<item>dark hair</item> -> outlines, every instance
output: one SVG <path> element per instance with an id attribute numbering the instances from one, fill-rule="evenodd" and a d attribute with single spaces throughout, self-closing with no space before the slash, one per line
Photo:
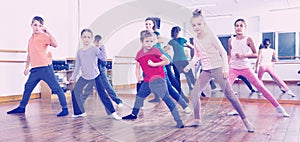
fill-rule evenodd
<path id="1" fill-rule="evenodd" d="M 178 26 L 176 26 L 172 28 L 171 31 L 171 37 L 175 39 L 175 37 L 176 39 L 178 35 L 181 30 L 182 29 Z"/>
<path id="2" fill-rule="evenodd" d="M 35 16 L 34 18 L 33 16 L 32 23 L 36 20 L 37 21 L 41 24 L 44 25 L 44 21 L 42 17 L 38 16 Z"/>
<path id="3" fill-rule="evenodd" d="M 93 34 L 92 30 L 88 29 L 83 29 L 81 32 L 81 36 L 82 36 L 84 32 L 90 32 L 92 35 L 93 37 Z"/>
<path id="4" fill-rule="evenodd" d="M 203 16 L 202 14 L 202 10 L 198 9 L 197 9 L 192 13 L 193 17 L 194 18 L 198 17 Z"/>
<path id="5" fill-rule="evenodd" d="M 151 20 L 153 22 L 154 26 L 151 28 L 155 31 L 158 29 L 157 24 L 155 19 L 151 17 L 149 17 L 144 20 L 146 21 Z"/>
<path id="6" fill-rule="evenodd" d="M 267 38 L 263 40 L 263 45 L 266 46 L 267 46 L 271 43 L 270 39 L 268 38 Z M 269 44 L 267 44 L 268 42 Z"/>
<path id="7" fill-rule="evenodd" d="M 260 44 L 259 49 L 267 48 L 266 47 L 264 44 Z"/>
<path id="8" fill-rule="evenodd" d="M 103 38 L 99 35 L 95 35 L 94 40 L 95 41 L 99 41 Z"/>
<path id="9" fill-rule="evenodd" d="M 244 19 L 240 18 L 238 19 L 234 22 L 234 26 L 236 26 L 236 23 L 240 21 L 244 23 L 245 25 L 246 26 L 247 26 L 246 21 Z"/>
<path id="10" fill-rule="evenodd" d="M 152 37 L 153 35 L 153 33 L 152 33 L 147 30 L 144 30 L 140 32 L 140 40 L 143 41 L 144 39 L 148 37 Z"/>

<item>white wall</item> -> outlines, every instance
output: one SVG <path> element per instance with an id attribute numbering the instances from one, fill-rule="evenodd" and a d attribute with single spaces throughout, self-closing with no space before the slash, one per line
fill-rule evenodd
<path id="1" fill-rule="evenodd" d="M 0 16 L 2 20 L 0 24 L 2 34 L 0 36 L 1 49 L 27 50 L 28 41 L 32 33 L 32 30 L 30 26 L 32 18 L 37 15 L 43 17 L 45 22 L 45 25 L 56 39 L 58 43 L 57 49 L 52 49 L 54 59 L 62 59 L 66 57 L 74 56 L 76 52 L 78 42 L 77 41 L 78 34 L 77 5 L 74 1 L 69 1 L 53 0 L 49 1 L 33 0 L 19 1 L 21 0 L 11 0 L 0 3 Z M 0 74 L 1 81 L 0 86 L 0 96 L 13 95 L 17 95 L 22 94 L 24 85 L 27 78 L 23 74 L 25 63 L 6 63 L 0 62 L 1 71 Z M 26 59 L 23 53 L 4 53 L 0 55 L 0 60 L 9 59 L 22 60 Z M 33 91 L 35 92 L 39 92 L 39 86 Z"/>
<path id="2" fill-rule="evenodd" d="M 159 16 L 162 20 L 161 34 L 168 40 L 171 27 L 176 24 L 186 29 L 185 37 L 189 38 L 193 33 L 190 26 L 189 21 L 192 11 L 170 1 L 158 0 L 140 0 L 136 1 L 132 0 L 111 0 L 106 2 L 94 0 L 65 1 L 57 0 L 46 1 L 36 0 L 29 0 L 23 1 L 15 0 L 11 0 L 1 4 L 0 9 L 0 15 L 2 18 L 0 25 L 2 33 L 0 36 L 1 49 L 14 49 L 27 50 L 27 42 L 32 32 L 30 25 L 32 17 L 36 15 L 42 16 L 45 20 L 45 24 L 57 40 L 59 45 L 58 49 L 52 49 L 53 54 L 55 59 L 62 59 L 68 57 L 74 57 L 79 46 L 79 33 L 84 28 L 91 28 L 95 34 L 101 34 L 104 39 L 104 44 L 107 46 L 108 58 L 114 59 L 117 63 L 122 61 L 115 59 L 115 56 L 130 56 L 134 57 L 140 45 L 138 39 L 139 33 L 144 27 L 143 21 L 147 17 Z M 295 20 L 295 17 L 288 15 L 299 15 L 299 11 L 292 11 L 292 14 L 288 13 L 271 13 L 257 17 L 240 17 L 246 19 L 248 23 L 248 35 L 253 38 L 257 47 L 261 40 L 261 32 L 278 31 L 300 31 L 299 20 Z M 20 63 L 0 63 L 1 71 L 0 96 L 18 94 L 22 94 L 24 84 L 27 78 L 23 76 L 24 64 Z M 133 64 L 123 65 L 115 64 L 113 68 L 113 83 L 116 85 L 135 83 L 134 70 Z M 209 25 L 217 35 L 224 35 L 233 34 L 233 23 L 238 17 L 231 18 L 208 20 Z M 13 58 L 23 60 L 23 55 L 1 55 L 0 60 L 4 58 Z M 289 78 L 298 78 L 298 76 L 288 77 Z M 132 59 L 127 62 L 133 62 Z"/>

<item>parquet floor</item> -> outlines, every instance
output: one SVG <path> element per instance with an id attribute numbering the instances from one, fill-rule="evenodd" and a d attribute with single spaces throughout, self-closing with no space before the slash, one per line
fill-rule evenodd
<path id="1" fill-rule="evenodd" d="M 41 100 L 43 99 L 30 100 L 26 113 L 22 115 L 6 115 L 7 111 L 17 106 L 19 102 L 0 103 L 0 141 L 7 142 L 69 142 L 78 141 L 83 142 L 90 141 L 113 142 L 148 142 L 152 141 L 173 142 L 300 142 L 300 107 L 298 99 L 300 95 L 299 91 L 300 87 L 295 85 L 291 85 L 293 90 L 298 96 L 294 98 L 289 98 L 289 96 L 281 94 L 281 97 L 286 97 L 289 103 L 282 104 L 291 117 L 287 118 L 283 118 L 275 109 L 271 104 L 266 101 L 255 101 L 256 97 L 262 97 L 257 94 L 253 94 L 249 97 L 248 89 L 243 89 L 243 85 L 236 86 L 235 84 L 234 88 L 241 96 L 244 109 L 249 120 L 255 125 L 256 129 L 255 133 L 248 133 L 243 125 L 239 116 L 228 116 L 226 115 L 232 108 L 228 101 L 217 96 L 222 96 L 222 92 L 217 91 L 207 98 L 202 98 L 202 125 L 199 127 L 186 127 L 182 129 L 175 128 L 175 123 L 165 104 L 164 103 L 154 104 L 146 102 L 153 97 L 152 95 L 146 100 L 143 108 L 139 115 L 137 120 L 133 121 L 116 120 L 106 115 L 98 96 L 94 94 L 89 97 L 85 105 L 87 116 L 80 118 L 72 118 L 71 115 L 73 111 L 69 93 L 67 96 L 71 113 L 69 116 L 60 118 L 55 116 L 61 109 L 55 95 L 52 96 L 51 100 Z M 127 92 L 132 92 L 132 89 L 127 91 L 119 89 L 118 93 L 125 103 L 123 107 L 119 108 L 115 105 L 118 115 L 123 116 L 129 114 L 134 101 L 135 95 Z M 177 104 L 182 119 L 187 123 L 193 117 L 192 114 L 187 114 L 183 112 L 181 107 Z M 276 94 L 274 85 L 272 92 Z M 273 84 L 267 87 L 272 87 Z"/>

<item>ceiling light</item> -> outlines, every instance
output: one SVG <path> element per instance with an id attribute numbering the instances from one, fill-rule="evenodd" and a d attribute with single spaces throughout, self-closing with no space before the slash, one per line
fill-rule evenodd
<path id="1" fill-rule="evenodd" d="M 269 12 L 278 12 L 282 11 L 295 10 L 299 10 L 300 8 L 300 7 L 288 7 L 288 8 L 274 9 L 269 10 Z"/>
<path id="2" fill-rule="evenodd" d="M 187 8 L 191 9 L 200 8 L 207 7 L 211 7 L 218 6 L 216 4 L 212 3 L 210 4 L 196 4 L 192 6 L 187 6 Z"/>
<path id="3" fill-rule="evenodd" d="M 208 20 L 217 19 L 230 18 L 232 17 L 232 14 L 226 14 L 222 15 L 209 15 L 204 17 Z"/>

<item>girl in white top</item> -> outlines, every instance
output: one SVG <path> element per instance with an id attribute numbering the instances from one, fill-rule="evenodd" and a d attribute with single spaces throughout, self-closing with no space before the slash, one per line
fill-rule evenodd
<path id="1" fill-rule="evenodd" d="M 290 90 L 286 84 L 278 75 L 275 71 L 273 67 L 273 62 L 277 62 L 278 60 L 277 54 L 276 53 L 274 49 L 270 48 L 271 44 L 270 39 L 264 39 L 263 44 L 260 48 L 259 51 L 257 60 L 256 64 L 256 68 L 255 72 L 257 73 L 258 71 L 258 76 L 259 80 L 262 80 L 262 77 L 265 72 L 269 73 L 269 74 L 276 83 L 279 86 L 283 93 L 285 93 L 285 92 L 293 97 L 295 97 L 295 94 Z M 274 60 L 271 59 L 274 58 Z"/>
<path id="2" fill-rule="evenodd" d="M 228 80 L 228 64 L 226 52 L 220 42 L 217 38 L 212 32 L 205 21 L 203 15 L 202 17 L 201 10 L 196 9 L 193 13 L 193 17 L 191 19 L 191 24 L 193 29 L 197 35 L 194 41 L 195 51 L 195 55 L 192 60 L 192 61 L 184 70 L 186 73 L 191 67 L 195 66 L 196 62 L 201 58 L 202 67 L 203 71 L 200 73 L 199 77 L 196 82 L 194 88 L 192 92 L 192 96 L 194 111 L 194 118 L 192 122 L 187 125 L 200 125 L 200 110 L 201 105 L 200 98 L 200 92 L 202 92 L 204 88 L 212 78 L 215 78 L 215 81 L 218 82 L 224 92 L 225 95 L 235 109 L 238 111 L 243 122 L 249 133 L 250 132 L 254 132 L 254 128 L 251 124 L 246 117 L 244 112 L 238 99 L 235 95 Z"/>
<path id="3" fill-rule="evenodd" d="M 249 58 L 256 58 L 257 56 L 256 50 L 252 38 L 245 35 L 246 23 L 244 19 L 237 19 L 234 24 L 235 31 L 236 33 L 236 37 L 233 37 L 228 40 L 228 59 L 230 66 L 229 75 L 229 79 L 230 85 L 232 85 L 237 76 L 241 75 L 248 79 L 250 83 L 254 85 L 258 90 L 258 91 L 262 93 L 265 98 L 272 103 L 272 105 L 276 108 L 278 112 L 283 114 L 284 117 L 289 117 L 289 116 L 284 109 L 278 102 L 271 93 L 264 85 L 262 81 L 260 81 L 252 69 L 249 60 Z M 229 113 L 232 114 L 234 113 Z"/>

